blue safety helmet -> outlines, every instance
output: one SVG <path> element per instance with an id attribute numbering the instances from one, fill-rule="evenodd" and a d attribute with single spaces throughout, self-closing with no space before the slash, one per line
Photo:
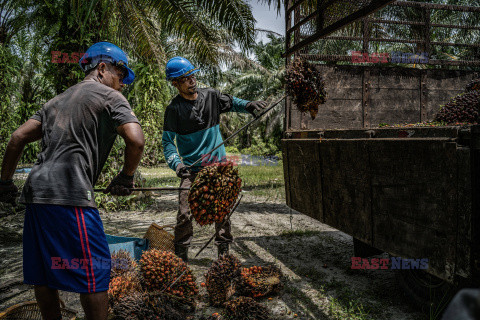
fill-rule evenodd
<path id="1" fill-rule="evenodd" d="M 107 42 L 99 42 L 92 45 L 85 53 L 80 60 L 79 64 L 83 71 L 86 72 L 94 68 L 101 62 L 106 62 L 110 63 L 115 66 L 119 67 L 123 69 L 125 74 L 123 80 L 123 84 L 130 84 L 134 81 L 135 75 L 133 71 L 128 67 L 128 60 L 126 54 L 117 46 L 111 43 Z"/>
<path id="2" fill-rule="evenodd" d="M 166 67 L 166 80 L 172 80 L 176 78 L 184 76 L 188 76 L 195 73 L 199 71 L 199 69 L 194 67 L 192 63 L 183 57 L 178 56 L 172 58 L 167 62 Z"/>

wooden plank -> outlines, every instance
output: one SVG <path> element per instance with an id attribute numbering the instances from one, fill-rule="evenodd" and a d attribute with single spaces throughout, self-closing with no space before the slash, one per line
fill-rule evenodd
<path id="1" fill-rule="evenodd" d="M 457 148 L 458 177 L 457 180 L 458 199 L 457 203 L 458 221 L 456 251 L 456 274 L 462 277 L 467 278 L 471 277 L 471 260 L 472 256 L 471 252 L 472 248 L 471 246 L 472 240 L 471 227 L 472 207 L 471 176 L 470 149 L 465 147 Z"/>
<path id="2" fill-rule="evenodd" d="M 284 139 L 282 139 L 282 151 L 283 167 L 285 184 L 286 204 L 290 207 L 292 206 L 291 201 L 290 190 L 290 172 L 289 168 L 290 164 L 288 154 L 288 140 Z"/>
<path id="3" fill-rule="evenodd" d="M 456 144 L 445 142 L 441 140 L 405 140 L 399 139 L 395 141 L 371 141 L 369 145 L 369 151 L 372 155 L 370 166 L 372 174 L 372 211 L 375 220 L 378 215 L 389 215 L 413 225 L 417 225 L 434 229 L 440 235 L 455 234 L 457 222 L 457 167 Z"/>
<path id="4" fill-rule="evenodd" d="M 382 89 L 372 89 L 371 100 L 371 126 L 377 126 L 381 123 L 393 124 L 412 123 L 418 122 L 420 118 L 420 96 L 418 90 L 406 90 Z"/>
<path id="5" fill-rule="evenodd" d="M 319 143 L 321 157 L 320 155 L 323 179 L 323 191 L 324 219 L 325 223 L 369 244 L 371 244 L 371 209 L 369 181 L 369 170 L 368 166 L 369 158 L 366 147 L 366 141 L 329 140 Z"/>
<path id="6" fill-rule="evenodd" d="M 300 212 L 318 220 L 323 221 L 321 190 L 321 177 L 319 155 L 317 144 L 317 140 L 309 139 L 303 140 L 285 140 L 285 144 L 287 149 L 289 168 L 288 176 L 289 182 L 290 202 L 289 206 L 294 209 Z"/>
<path id="7" fill-rule="evenodd" d="M 429 264 L 428 272 L 442 279 L 452 282 L 454 277 L 455 261 L 455 234 L 449 234 L 444 237 L 438 235 L 435 230 L 403 221 L 392 215 L 379 215 L 374 217 L 373 228 L 374 237 L 373 246 L 381 249 L 397 257 L 416 259 L 429 258 Z"/>

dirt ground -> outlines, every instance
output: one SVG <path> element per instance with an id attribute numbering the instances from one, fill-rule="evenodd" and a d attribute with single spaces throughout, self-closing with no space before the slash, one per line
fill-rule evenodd
<path id="1" fill-rule="evenodd" d="M 231 248 L 231 252 L 238 256 L 242 263 L 247 266 L 268 264 L 272 263 L 281 268 L 287 279 L 284 290 L 272 299 L 259 300 L 272 311 L 276 319 L 426 319 L 405 298 L 397 284 L 392 270 L 351 270 L 351 259 L 353 255 L 353 245 L 351 237 L 306 216 L 290 210 L 285 204 L 279 201 L 267 201 L 263 198 L 255 197 L 244 191 L 244 195 L 242 202 L 232 217 L 233 231 L 235 241 Z M 19 302 L 34 299 L 31 288 L 21 283 L 22 275 L 22 258 L 21 239 L 23 214 L 0 217 L 0 276 L 0 310 Z M 142 237 L 152 221 L 162 225 L 174 224 L 177 207 L 177 194 L 163 194 L 155 198 L 155 205 L 143 212 L 133 212 L 101 213 L 106 233 L 116 235 Z M 195 225 L 195 237 L 190 252 L 190 265 L 199 283 L 204 281 L 204 274 L 216 257 L 216 249 L 213 244 L 201 253 L 198 258 L 192 258 L 214 232 L 213 227 L 200 227 Z M 222 310 L 208 306 L 205 288 L 200 289 L 200 298 L 195 316 L 208 315 Z M 83 317 L 77 294 L 62 292 L 61 297 L 68 307 L 78 310 L 78 319 Z"/>

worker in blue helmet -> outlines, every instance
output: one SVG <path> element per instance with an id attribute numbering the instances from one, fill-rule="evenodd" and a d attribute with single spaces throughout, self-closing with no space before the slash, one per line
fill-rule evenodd
<path id="1" fill-rule="evenodd" d="M 107 42 L 98 42 L 90 47 L 79 61 L 79 64 L 83 71 L 87 74 L 93 70 L 98 66 L 100 62 L 108 63 L 113 66 L 118 68 L 123 71 L 123 76 L 121 80 L 123 84 L 130 84 L 134 81 L 135 75 L 133 71 L 128 67 L 128 60 L 126 54 L 117 46 L 111 43 Z"/>
<path id="2" fill-rule="evenodd" d="M 174 57 L 167 62 L 166 69 L 166 76 L 177 90 L 178 94 L 167 107 L 165 112 L 162 142 L 166 161 L 170 168 L 176 171 L 177 176 L 181 179 L 180 187 L 190 188 L 199 170 L 204 166 L 215 163 L 227 161 L 224 145 L 209 155 L 205 154 L 223 142 L 219 127 L 221 113 L 232 112 L 249 113 L 255 116 L 254 112 L 263 110 L 267 105 L 265 101 L 247 101 L 218 91 L 212 88 L 197 88 L 196 73 L 200 70 L 184 57 Z M 180 191 L 179 198 L 179 208 L 174 235 L 175 253 L 185 261 L 188 261 L 188 248 L 193 237 L 192 217 L 188 205 L 188 191 Z M 229 243 L 233 241 L 230 222 L 228 220 L 222 228 L 220 224 L 216 223 L 217 236 L 215 240 L 219 255 L 227 254 L 229 250 Z M 204 160 L 193 167 L 188 167 L 200 158 Z"/>
<path id="3" fill-rule="evenodd" d="M 125 83 L 132 83 L 134 76 L 123 51 L 111 43 L 102 42 L 93 45 L 86 52 L 81 65 L 86 74 L 85 79 L 49 101 L 26 122 L 13 133 L 5 151 L 0 178 L 0 201 L 15 204 L 18 190 L 12 179 L 18 161 L 25 144 L 42 139 L 42 150 L 25 183 L 19 201 L 26 204 L 23 238 L 23 265 L 24 283 L 34 285 L 35 294 L 43 319 L 61 319 L 58 290 L 80 293 L 80 299 L 87 319 L 108 319 L 108 292 L 110 276 L 110 254 L 102 224 L 95 202 L 94 187 L 117 136 L 121 136 L 126 143 L 124 167 L 104 191 L 113 195 L 129 195 L 133 186 L 133 177 L 144 149 L 144 138 L 140 125 L 127 100 L 120 92 Z"/>

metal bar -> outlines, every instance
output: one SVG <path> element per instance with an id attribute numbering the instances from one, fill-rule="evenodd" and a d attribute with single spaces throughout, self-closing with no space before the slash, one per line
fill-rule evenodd
<path id="1" fill-rule="evenodd" d="M 330 34 L 344 26 L 352 22 L 376 11 L 380 9 L 393 1 L 387 0 L 373 0 L 371 4 L 353 13 L 323 29 L 318 31 L 314 34 L 308 38 L 297 43 L 287 51 L 284 55 L 285 56 L 289 55 L 314 42 L 321 38 L 326 36 Z"/>
<path id="2" fill-rule="evenodd" d="M 370 38 L 367 40 L 374 42 L 388 42 L 409 43 L 423 43 L 426 41 L 422 40 L 413 40 L 401 39 L 381 38 Z M 358 41 L 363 41 L 363 37 L 343 36 L 328 36 L 321 39 L 330 40 L 339 40 Z"/>
<path id="3" fill-rule="evenodd" d="M 219 230 L 220 231 L 223 227 L 227 220 L 229 220 L 231 216 L 238 206 L 243 196 L 243 194 L 242 193 L 234 206 L 226 218 L 225 218 L 220 227 L 214 234 L 205 244 L 197 253 L 194 258 L 196 258 L 211 242 L 217 235 Z"/>
<path id="4" fill-rule="evenodd" d="M 285 101 L 285 111 L 284 126 L 284 130 L 286 130 L 291 127 L 291 107 L 290 109 L 291 100 L 287 97 Z M 285 16 L 285 22 L 286 30 L 290 29 L 291 23 L 291 14 L 289 14 Z M 285 51 L 288 51 L 290 47 L 291 40 L 291 36 L 287 31 L 286 33 L 286 42 Z M 290 63 L 292 57 L 288 56 L 286 57 L 285 58 L 285 67 L 287 68 Z M 288 8 L 289 4 L 291 0 L 286 0 L 285 3 L 285 9 Z M 284 88 L 286 91 L 286 85 L 285 83 Z"/>
<path id="5" fill-rule="evenodd" d="M 414 21 L 404 21 L 380 19 L 371 19 L 373 20 L 369 20 L 373 23 L 380 23 L 391 24 L 410 25 L 422 25 L 426 24 L 424 22 Z"/>
<path id="6" fill-rule="evenodd" d="M 175 191 L 186 190 L 190 190 L 190 188 L 178 187 L 166 187 L 158 188 L 152 187 L 154 188 L 132 188 L 129 190 L 136 191 Z M 98 188 L 93 190 L 95 191 L 93 192 L 102 192 L 106 190 L 106 188 Z"/>
<path id="7" fill-rule="evenodd" d="M 424 9 L 424 13 L 425 23 L 424 30 L 425 48 L 424 52 L 431 52 L 431 10 L 429 9 Z"/>
<path id="8" fill-rule="evenodd" d="M 308 60 L 317 61 L 344 61 L 349 62 L 352 60 L 351 56 L 343 55 L 330 55 L 308 54 L 301 54 L 300 56 Z M 450 65 L 454 66 L 469 65 L 480 65 L 480 60 L 448 60 L 434 59 L 430 59 L 428 65 Z"/>
<path id="9" fill-rule="evenodd" d="M 220 144 L 205 154 L 199 159 L 187 167 L 192 167 L 198 163 L 202 160 L 208 155 L 212 153 L 212 152 L 216 150 L 227 142 L 249 126 L 256 121 L 277 105 L 287 96 L 285 94 L 283 97 L 278 100 L 269 107 L 266 109 L 259 115 L 245 125 L 241 128 L 239 129 L 227 138 Z"/>
<path id="10" fill-rule="evenodd" d="M 456 25 L 438 24 L 431 24 L 431 27 L 451 28 L 454 29 L 465 29 L 480 30 L 480 26 L 472 26 L 460 25 Z"/>
<path id="11" fill-rule="evenodd" d="M 413 44 L 422 43 L 426 43 L 426 40 L 414 40 L 402 39 L 380 38 L 370 38 L 367 40 L 374 42 L 383 42 L 406 43 L 415 43 Z M 480 47 L 480 44 L 453 43 L 443 42 L 433 41 L 435 42 L 431 42 L 431 45 L 448 46 L 453 46 L 474 47 Z M 341 36 L 328 36 L 321 39 L 330 40 L 338 40 L 359 41 L 363 41 L 363 37 Z"/>
<path id="12" fill-rule="evenodd" d="M 301 4 L 306 1 L 304 0 L 298 0 L 298 1 L 294 3 L 291 7 L 286 10 L 286 14 L 288 15 L 289 14 L 294 10 Z"/>
<path id="13" fill-rule="evenodd" d="M 453 5 L 437 4 L 421 2 L 407 1 L 396 1 L 390 5 L 396 6 L 411 7 L 416 7 L 429 9 L 444 10 L 449 10 L 465 12 L 480 12 L 480 7 L 471 6 L 457 5 Z"/>

